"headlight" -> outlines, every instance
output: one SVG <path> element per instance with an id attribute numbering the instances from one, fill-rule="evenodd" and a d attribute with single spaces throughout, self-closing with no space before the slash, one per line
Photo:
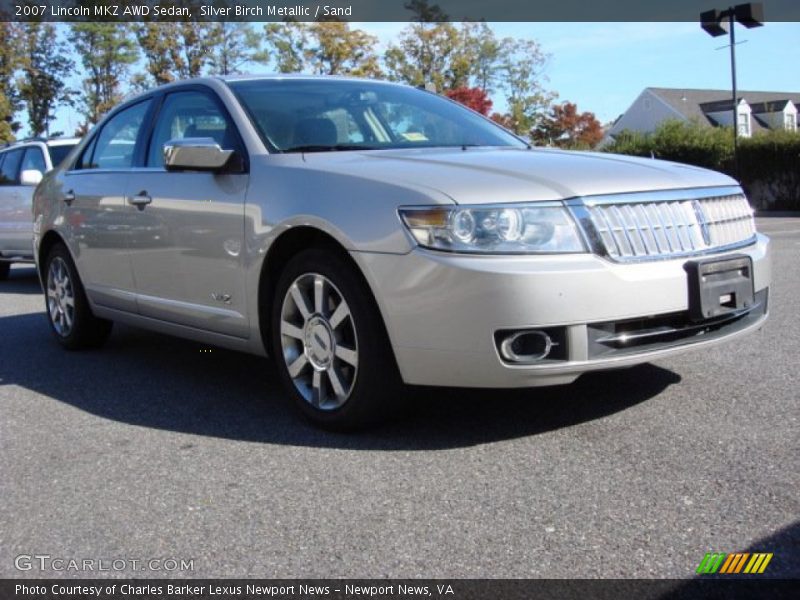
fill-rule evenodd
<path id="1" fill-rule="evenodd" d="M 563 205 L 548 203 L 476 206 L 418 207 L 400 208 L 399 213 L 405 225 L 419 244 L 424 247 L 452 252 L 509 254 L 518 253 L 572 253 L 585 252 L 586 248 L 572 218 Z"/>

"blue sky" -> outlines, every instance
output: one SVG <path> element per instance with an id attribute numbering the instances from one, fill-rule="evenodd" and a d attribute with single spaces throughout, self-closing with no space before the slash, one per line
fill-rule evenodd
<path id="1" fill-rule="evenodd" d="M 559 93 L 559 99 L 575 102 L 581 110 L 592 110 L 603 123 L 614 119 L 625 111 L 644 87 L 731 89 L 729 49 L 717 49 L 727 44 L 728 37 L 713 38 L 704 33 L 698 23 L 535 23 L 491 23 L 497 37 L 509 36 L 536 39 L 551 57 L 545 73 L 549 79 L 546 86 Z M 737 78 L 740 89 L 800 92 L 800 23 L 769 23 L 762 27 L 749 30 L 737 26 L 737 42 L 748 40 L 737 46 Z M 361 23 L 361 27 L 376 35 L 384 42 L 396 36 L 403 27 L 403 23 Z"/>
<path id="2" fill-rule="evenodd" d="M 490 23 L 498 37 L 535 38 L 551 57 L 546 68 L 546 88 L 557 92 L 560 100 L 576 102 L 580 110 L 593 111 L 602 122 L 613 120 L 630 105 L 644 87 L 656 87 L 731 89 L 729 49 L 716 49 L 727 44 L 728 37 L 712 38 L 702 31 L 698 23 L 534 23 Z M 771 22 L 762 27 L 749 30 L 737 26 L 737 42 L 747 42 L 737 45 L 737 76 L 740 89 L 800 92 L 800 22 L 782 23 Z M 407 24 L 393 23 L 358 23 L 352 24 L 378 36 L 381 51 Z M 51 129 L 72 133 L 80 121 L 79 116 L 65 109 L 59 111 Z M 495 108 L 503 108 L 502 98 L 496 97 Z M 253 71 L 266 70 L 257 66 Z"/>

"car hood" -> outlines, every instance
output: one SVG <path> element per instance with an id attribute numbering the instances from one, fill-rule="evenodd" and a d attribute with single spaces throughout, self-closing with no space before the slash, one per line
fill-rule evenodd
<path id="1" fill-rule="evenodd" d="M 414 189 L 427 188 L 444 194 L 460 204 L 561 200 L 574 197 L 660 190 L 738 185 L 731 177 L 713 171 L 665 161 L 609 154 L 542 149 L 448 148 L 444 149 L 427 149 L 309 153 L 303 155 L 306 168 L 407 186 Z"/>

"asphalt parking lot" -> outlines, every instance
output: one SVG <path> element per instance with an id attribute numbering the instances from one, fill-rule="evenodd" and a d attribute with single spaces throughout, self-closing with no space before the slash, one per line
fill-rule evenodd
<path id="1" fill-rule="evenodd" d="M 798 373 L 800 362 L 800 218 L 759 218 L 759 228 L 773 237 L 774 269 L 770 320 L 762 331 L 733 343 L 628 370 L 589 375 L 566 387 L 507 392 L 413 389 L 410 415 L 371 432 L 348 436 L 320 432 L 303 423 L 283 396 L 275 373 L 267 360 L 218 349 L 118 326 L 104 350 L 80 353 L 62 352 L 48 332 L 39 285 L 32 268 L 16 266 L 0 291 L 0 577 L 80 576 L 77 572 L 15 569 L 15 556 L 39 554 L 69 559 L 194 559 L 193 572 L 123 572 L 134 576 L 249 577 L 608 577 L 691 577 L 706 552 L 773 551 L 768 575 L 800 577 L 800 457 Z"/>

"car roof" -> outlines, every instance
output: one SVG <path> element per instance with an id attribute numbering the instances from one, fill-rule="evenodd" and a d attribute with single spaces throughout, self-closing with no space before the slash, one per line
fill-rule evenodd
<path id="1" fill-rule="evenodd" d="M 409 87 L 404 84 L 380 80 L 341 75 L 281 74 L 244 74 L 221 76 L 208 76 L 178 80 L 152 88 L 142 92 L 133 93 L 127 96 L 123 100 L 114 110 L 124 105 L 129 105 L 155 94 L 193 85 L 217 85 L 221 83 L 226 84 L 239 81 L 263 81 L 300 80 L 333 81 L 349 81 L 394 86 Z"/>
<path id="2" fill-rule="evenodd" d="M 62 137 L 48 140 L 45 143 L 50 146 L 75 145 L 80 142 L 81 138 L 77 137 Z"/>
<path id="3" fill-rule="evenodd" d="M 228 82 L 270 80 L 276 81 L 285 80 L 347 81 L 368 83 L 399 87 L 410 87 L 405 84 L 380 80 L 338 75 L 283 74 L 277 74 L 245 74 L 222 76 L 207 76 L 178 80 L 168 83 L 140 92 L 135 92 L 128 95 L 110 111 L 104 116 L 104 120 L 124 109 L 146 99 L 160 94 L 198 85 L 214 88 L 220 86 L 227 87 Z"/>
<path id="4" fill-rule="evenodd" d="M 329 81 L 355 81 L 369 83 L 392 85 L 397 86 L 402 84 L 377 79 L 373 79 L 344 75 L 319 75 L 296 73 L 274 73 L 262 74 L 254 73 L 252 74 L 242 74 L 222 76 L 216 76 L 213 78 L 226 82 L 261 80 L 306 80 Z"/>
<path id="5" fill-rule="evenodd" d="M 74 137 L 61 137 L 52 139 L 44 138 L 30 138 L 9 142 L 4 146 L 0 147 L 0 152 L 4 152 L 13 149 L 19 149 L 34 145 L 44 144 L 47 146 L 54 146 L 75 145 L 79 143 L 82 138 Z"/>

